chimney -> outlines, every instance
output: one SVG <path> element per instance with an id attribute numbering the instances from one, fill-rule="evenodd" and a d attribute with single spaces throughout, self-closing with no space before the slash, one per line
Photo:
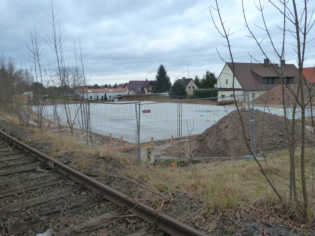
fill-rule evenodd
<path id="1" fill-rule="evenodd" d="M 268 66 L 270 63 L 270 62 L 269 58 L 265 58 L 264 61 L 264 66 Z"/>

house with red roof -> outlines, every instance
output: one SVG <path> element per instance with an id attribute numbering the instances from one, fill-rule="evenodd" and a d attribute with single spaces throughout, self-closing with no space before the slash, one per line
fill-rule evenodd
<path id="1" fill-rule="evenodd" d="M 306 80 L 310 83 L 315 83 L 315 67 L 311 67 L 307 68 L 304 68 L 303 70 L 303 74 Z"/>

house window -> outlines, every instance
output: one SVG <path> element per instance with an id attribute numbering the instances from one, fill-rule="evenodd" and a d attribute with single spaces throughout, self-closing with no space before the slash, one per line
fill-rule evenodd
<path id="1" fill-rule="evenodd" d="M 266 77 L 264 78 L 263 79 L 263 83 L 266 84 L 275 84 L 275 81 L 276 77 Z"/>
<path id="2" fill-rule="evenodd" d="M 288 84 L 294 83 L 293 82 L 293 77 L 286 77 L 285 83 Z"/>
<path id="3" fill-rule="evenodd" d="M 228 85 L 228 79 L 226 79 L 226 85 Z"/>
<path id="4" fill-rule="evenodd" d="M 90 96 L 90 100 L 94 99 L 92 98 L 94 97 Z"/>

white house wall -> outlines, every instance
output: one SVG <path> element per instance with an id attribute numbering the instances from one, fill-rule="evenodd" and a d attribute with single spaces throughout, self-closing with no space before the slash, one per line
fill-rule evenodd
<path id="1" fill-rule="evenodd" d="M 223 69 L 220 75 L 219 76 L 218 81 L 216 87 L 219 88 L 233 88 L 233 74 L 229 66 L 226 64 Z M 249 93 L 250 99 L 250 100 L 255 99 L 264 93 L 266 91 L 235 91 L 235 95 L 237 100 L 246 101 L 248 100 L 247 96 Z M 218 91 L 218 101 L 229 101 L 234 99 L 233 96 L 233 91 Z M 234 88 L 239 89 L 243 88 L 242 87 L 238 81 L 236 77 L 235 76 L 234 84 Z"/>
<path id="2" fill-rule="evenodd" d="M 220 75 L 219 75 L 216 87 L 219 88 L 225 88 L 232 89 L 233 87 L 233 74 L 230 68 L 226 63 L 225 65 Z M 218 91 L 218 101 L 224 101 L 233 100 L 233 91 Z M 235 95 L 236 95 L 238 99 L 243 99 L 243 95 L 244 95 L 243 91 L 235 91 Z M 239 89 L 241 89 L 242 88 L 240 84 L 237 79 L 236 77 L 234 80 L 234 88 Z"/>
<path id="3" fill-rule="evenodd" d="M 220 75 L 219 75 L 216 87 L 221 88 L 233 88 L 233 74 L 229 66 L 227 65 L 225 65 Z M 240 88 L 242 88 L 239 82 L 238 81 L 236 77 L 234 83 L 234 88 L 242 89 Z"/>
<path id="4" fill-rule="evenodd" d="M 185 89 L 188 96 L 192 96 L 193 95 L 195 90 L 198 88 L 194 82 L 192 81 L 194 80 L 191 80 L 186 87 L 186 89 Z"/>
<path id="5" fill-rule="evenodd" d="M 100 93 L 94 92 L 86 92 L 82 93 L 79 95 L 85 99 L 90 100 L 101 100 L 103 97 L 103 99 L 105 98 L 105 94 L 104 92 Z"/>
<path id="6" fill-rule="evenodd" d="M 112 91 L 106 92 L 106 96 L 108 100 L 111 100 L 118 96 L 121 96 L 128 95 L 128 90 L 124 90 L 124 91 L 115 92 L 117 91 L 111 92 Z"/>

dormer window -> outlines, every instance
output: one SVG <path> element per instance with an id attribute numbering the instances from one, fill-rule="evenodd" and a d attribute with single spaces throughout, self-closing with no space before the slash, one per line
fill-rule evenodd
<path id="1" fill-rule="evenodd" d="M 263 79 L 263 83 L 266 84 L 275 84 L 275 81 L 276 77 L 264 77 Z"/>
<path id="2" fill-rule="evenodd" d="M 294 82 L 294 78 L 292 77 L 286 77 L 285 82 L 286 84 L 290 84 Z"/>

